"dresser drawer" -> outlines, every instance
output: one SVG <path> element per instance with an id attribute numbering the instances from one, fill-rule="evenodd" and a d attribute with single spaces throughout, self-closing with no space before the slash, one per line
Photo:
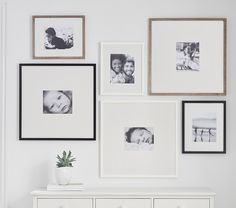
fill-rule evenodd
<path id="1" fill-rule="evenodd" d="M 209 199 L 192 199 L 184 198 L 180 198 L 178 199 L 155 199 L 154 202 L 154 208 L 210 208 L 210 203 Z"/>
<path id="2" fill-rule="evenodd" d="M 92 208 L 92 199 L 81 199 L 65 198 L 55 199 L 57 198 L 43 199 L 39 198 L 37 202 L 37 208 Z"/>
<path id="3" fill-rule="evenodd" d="M 134 199 L 128 198 L 130 199 L 124 198 L 114 198 L 112 199 L 96 199 L 96 208 L 151 208 L 151 199 L 138 199 L 132 198 Z"/>

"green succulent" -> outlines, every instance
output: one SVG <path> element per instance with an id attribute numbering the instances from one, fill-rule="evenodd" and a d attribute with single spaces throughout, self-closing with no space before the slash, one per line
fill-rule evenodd
<path id="1" fill-rule="evenodd" d="M 66 152 L 67 151 L 63 151 L 62 156 L 61 158 L 58 154 L 56 158 L 58 159 L 57 163 L 56 164 L 58 168 L 63 167 L 73 167 L 72 162 L 76 161 L 76 159 L 71 155 L 71 151 L 69 151 L 68 156 Z"/>

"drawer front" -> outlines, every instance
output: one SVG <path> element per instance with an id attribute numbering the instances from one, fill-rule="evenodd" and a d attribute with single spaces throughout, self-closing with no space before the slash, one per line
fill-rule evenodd
<path id="1" fill-rule="evenodd" d="M 58 199 L 55 198 L 51 199 L 38 199 L 38 204 L 37 208 L 92 208 L 92 199 L 78 199 L 66 198 L 62 198 Z"/>
<path id="2" fill-rule="evenodd" d="M 180 199 L 155 199 L 154 202 L 154 208 L 210 208 L 210 203 L 209 199 L 191 199 L 184 198 Z"/>
<path id="3" fill-rule="evenodd" d="M 96 199 L 96 208 L 151 208 L 151 199 L 121 199 L 121 198 L 119 199 L 115 198 L 117 199 Z"/>
<path id="4" fill-rule="evenodd" d="M 210 208 L 210 203 L 209 199 L 193 199 L 182 198 L 178 199 L 155 199 L 154 202 L 154 208 Z"/>

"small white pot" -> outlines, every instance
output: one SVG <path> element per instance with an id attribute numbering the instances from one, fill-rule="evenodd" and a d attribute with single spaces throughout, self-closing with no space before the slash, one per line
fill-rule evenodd
<path id="1" fill-rule="evenodd" d="M 61 168 L 56 168 L 55 172 L 56 180 L 58 185 L 65 185 L 69 184 L 69 183 L 71 179 L 72 171 L 72 167 L 59 167 Z"/>

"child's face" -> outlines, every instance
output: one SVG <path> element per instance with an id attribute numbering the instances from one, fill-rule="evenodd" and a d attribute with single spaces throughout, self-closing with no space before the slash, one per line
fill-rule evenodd
<path id="1" fill-rule="evenodd" d="M 114 59 L 112 62 L 112 69 L 117 73 L 121 72 L 122 68 L 122 64 L 121 60 L 117 59 Z"/>
<path id="2" fill-rule="evenodd" d="M 188 53 L 188 48 L 187 46 L 184 50 L 185 53 Z"/>
<path id="3" fill-rule="evenodd" d="M 134 72 L 134 64 L 131 62 L 126 62 L 124 65 L 123 69 L 124 73 L 128 76 L 131 76 Z"/>
<path id="4" fill-rule="evenodd" d="M 53 36 L 47 33 L 46 34 L 46 38 L 49 43 L 51 43 L 53 38 Z"/>
<path id="5" fill-rule="evenodd" d="M 138 129 L 138 128 L 134 130 L 132 134 L 130 139 L 131 143 L 135 143 L 138 144 L 143 143 L 147 143 L 151 144 L 152 142 L 152 133 L 150 131 L 143 129 Z"/>
<path id="6" fill-rule="evenodd" d="M 71 101 L 64 93 L 57 91 L 49 91 L 44 97 L 43 102 L 44 106 L 46 106 L 49 112 L 52 113 L 57 113 L 62 114 L 67 113 L 70 109 L 71 105 Z"/>

